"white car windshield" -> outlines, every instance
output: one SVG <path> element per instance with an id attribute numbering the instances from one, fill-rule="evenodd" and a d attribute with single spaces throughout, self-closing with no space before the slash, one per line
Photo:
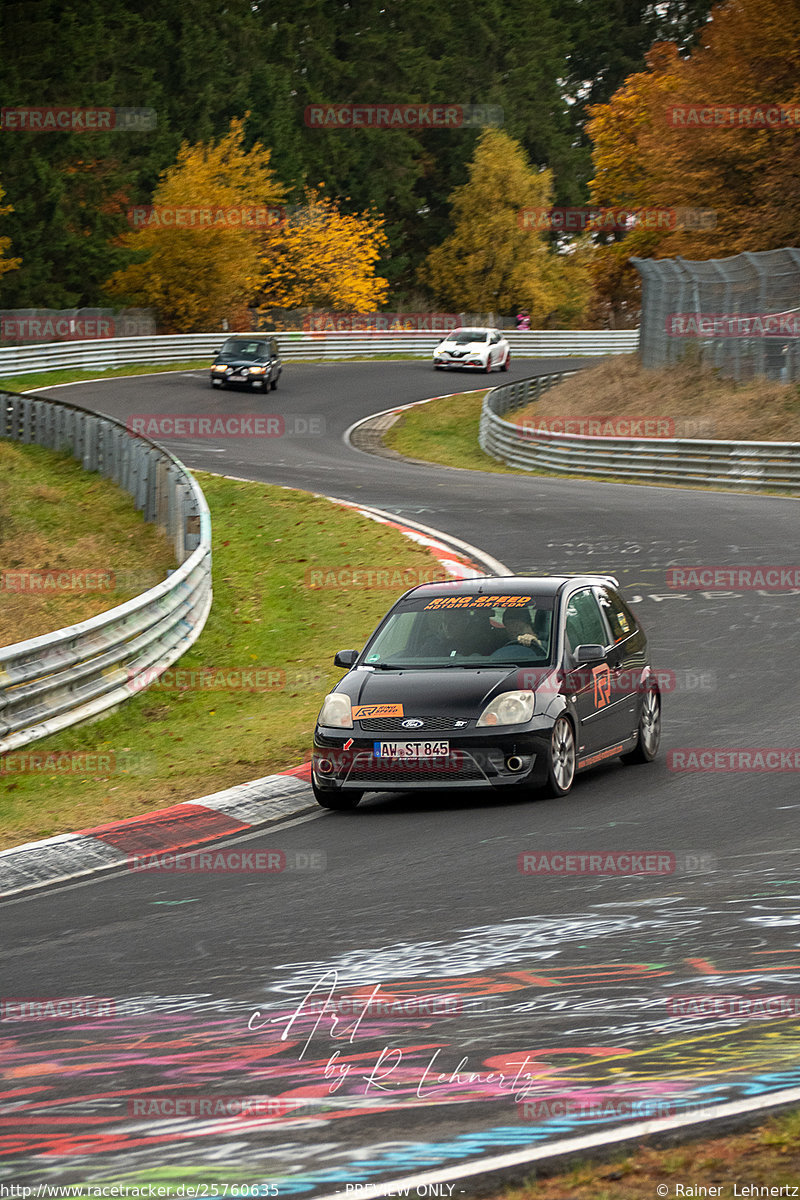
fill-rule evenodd
<path id="1" fill-rule="evenodd" d="M 465 329 L 454 333 L 448 340 L 457 344 L 482 343 L 488 341 L 489 335 L 486 331 L 480 330 L 469 330 Z"/>

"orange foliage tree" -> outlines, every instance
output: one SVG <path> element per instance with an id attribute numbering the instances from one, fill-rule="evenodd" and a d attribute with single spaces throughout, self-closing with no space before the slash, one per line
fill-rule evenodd
<path id="1" fill-rule="evenodd" d="M 728 0 L 712 9 L 711 19 L 700 31 L 696 48 L 683 60 L 670 42 L 656 45 L 648 55 L 648 71 L 629 77 L 606 105 L 593 106 L 587 130 L 594 143 L 591 199 L 599 205 L 672 209 L 690 208 L 714 214 L 695 229 L 690 225 L 654 230 L 641 225 L 596 255 L 594 271 L 598 288 L 628 287 L 636 277 L 627 262 L 631 255 L 699 259 L 797 245 L 800 226 L 800 5 L 779 0 Z"/>

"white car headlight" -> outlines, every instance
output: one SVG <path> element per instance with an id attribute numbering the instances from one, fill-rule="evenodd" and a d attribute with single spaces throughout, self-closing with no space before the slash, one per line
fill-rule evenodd
<path id="1" fill-rule="evenodd" d="M 525 724 L 532 718 L 535 704 L 535 695 L 533 691 L 527 690 L 505 692 L 495 698 L 484 710 L 477 722 L 477 727 L 486 726 Z"/>
<path id="2" fill-rule="evenodd" d="M 350 698 L 340 693 L 330 693 L 324 700 L 318 719 L 318 723 L 329 727 L 344 728 L 353 728 L 353 723 Z"/>

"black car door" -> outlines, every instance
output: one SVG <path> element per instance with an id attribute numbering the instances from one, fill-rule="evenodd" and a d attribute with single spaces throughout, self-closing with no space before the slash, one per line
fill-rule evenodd
<path id="1" fill-rule="evenodd" d="M 565 682 L 565 692 L 571 709 L 578 719 L 578 764 L 594 752 L 612 745 L 617 737 L 617 719 L 619 715 L 614 703 L 612 669 L 608 663 L 578 664 L 575 659 L 575 651 L 579 645 L 594 644 L 609 646 L 610 635 L 592 588 L 587 586 L 569 597 L 564 612 L 565 629 L 563 666 Z"/>

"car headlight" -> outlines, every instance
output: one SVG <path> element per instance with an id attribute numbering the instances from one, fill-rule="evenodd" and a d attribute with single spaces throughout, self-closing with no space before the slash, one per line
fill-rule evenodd
<path id="1" fill-rule="evenodd" d="M 504 692 L 490 702 L 481 715 L 476 723 L 478 727 L 487 726 L 525 724 L 532 718 L 535 704 L 535 695 L 533 691 L 526 690 Z"/>
<path id="2" fill-rule="evenodd" d="M 262 374 L 265 372 L 265 368 L 262 366 L 260 367 L 253 367 L 249 368 L 249 373 L 254 375 L 257 374 Z"/>
<path id="3" fill-rule="evenodd" d="M 225 372 L 227 366 L 220 364 L 215 364 L 212 368 L 213 371 L 218 372 Z"/>
<path id="4" fill-rule="evenodd" d="M 353 728 L 353 723 L 350 698 L 340 693 L 330 693 L 324 700 L 318 719 L 318 723 L 325 726 L 339 728 Z"/>

